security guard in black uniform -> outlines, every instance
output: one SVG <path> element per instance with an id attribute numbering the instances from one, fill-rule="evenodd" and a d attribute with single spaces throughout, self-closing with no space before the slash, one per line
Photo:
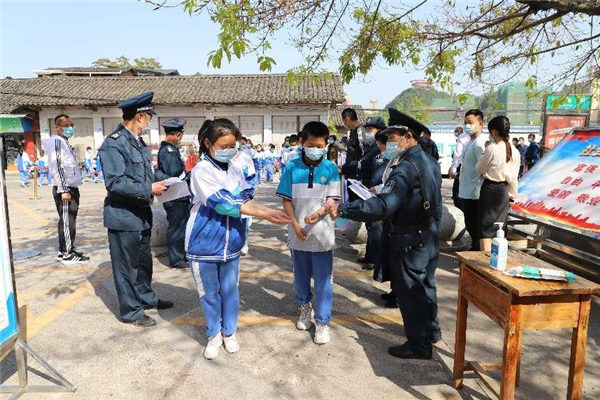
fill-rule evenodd
<path id="1" fill-rule="evenodd" d="M 156 325 L 155 320 L 145 314 L 145 309 L 154 308 L 162 309 L 173 307 L 173 302 L 158 299 L 151 286 L 153 265 L 150 243 L 152 220 L 151 204 L 154 196 L 159 196 L 167 190 L 161 182 L 154 182 L 154 178 L 151 154 L 141 136 L 145 133 L 149 133 L 152 115 L 156 115 L 151 104 L 154 93 L 148 92 L 122 102 L 117 106 L 122 109 L 124 122 L 104 140 L 100 150 L 100 155 L 107 193 L 104 203 L 104 225 L 108 230 L 109 246 L 114 279 L 118 298 L 120 315 L 123 322 L 145 327 Z"/>
<path id="2" fill-rule="evenodd" d="M 162 181 L 172 177 L 178 177 L 183 179 L 189 184 L 190 174 L 185 172 L 185 164 L 178 147 L 183 137 L 186 121 L 182 118 L 174 118 L 166 121 L 162 124 L 165 131 L 166 140 L 162 142 L 158 154 L 158 167 L 155 173 L 155 181 Z M 169 260 L 169 266 L 172 268 L 179 268 L 183 269 L 187 268 L 185 256 L 185 231 L 190 209 L 190 196 L 176 199 L 162 204 L 167 214 L 168 226 L 167 237 Z"/>
<path id="3" fill-rule="evenodd" d="M 396 292 L 408 341 L 402 345 L 389 348 L 389 353 L 395 357 L 417 359 L 432 359 L 432 344 L 441 339 L 441 333 L 437 316 L 437 297 L 434 277 L 439 254 L 437 231 L 442 212 L 441 183 L 441 172 L 438 163 L 425 153 L 417 142 L 418 135 L 414 132 L 421 132 L 423 125 L 410 117 L 394 109 L 390 109 L 390 126 L 386 130 L 388 137 L 386 152 L 392 158 L 386 170 L 384 178 L 384 186 L 380 194 L 368 200 L 359 200 L 339 205 L 335 203 L 328 205 L 331 216 L 363 221 L 379 221 L 387 218 L 391 220 L 391 247 L 392 285 Z"/>

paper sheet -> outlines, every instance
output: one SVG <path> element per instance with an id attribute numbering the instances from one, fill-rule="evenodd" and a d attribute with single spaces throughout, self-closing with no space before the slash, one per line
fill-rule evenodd
<path id="1" fill-rule="evenodd" d="M 363 185 L 360 181 L 353 179 L 348 179 L 348 183 L 350 184 L 349 189 L 351 190 L 363 200 L 367 200 L 375 196 L 369 191 L 367 187 Z"/>
<path id="2" fill-rule="evenodd" d="M 178 199 L 183 197 L 190 196 L 190 192 L 187 183 L 178 178 L 170 178 L 164 181 L 164 185 L 168 187 L 167 191 L 161 195 L 156 197 L 158 204 L 162 204 L 169 201 Z"/>

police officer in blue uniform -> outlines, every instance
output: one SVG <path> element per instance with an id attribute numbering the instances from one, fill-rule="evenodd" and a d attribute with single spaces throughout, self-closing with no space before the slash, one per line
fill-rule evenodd
<path id="1" fill-rule="evenodd" d="M 99 152 L 104 175 L 107 194 L 104 203 L 104 225 L 108 230 L 109 247 L 115 285 L 119 302 L 119 312 L 122 321 L 143 327 L 155 326 L 156 321 L 145 314 L 145 309 L 155 308 L 162 309 L 173 307 L 173 302 L 159 299 L 151 287 L 153 265 L 150 243 L 152 220 L 151 204 L 154 196 L 159 196 L 168 189 L 160 182 L 154 182 L 154 176 L 151 155 L 141 135 L 149 133 L 152 116 L 156 115 L 152 106 L 153 92 L 147 92 L 117 104 L 123 113 L 123 123 L 111 134 L 104 141 Z"/>
<path id="2" fill-rule="evenodd" d="M 329 205 L 330 216 L 362 221 L 377 221 L 389 219 L 391 224 L 391 247 L 392 285 L 395 290 L 402 315 L 406 334 L 408 340 L 402 345 L 388 348 L 389 353 L 396 357 L 408 359 L 432 359 L 432 344 L 441 339 L 441 333 L 437 316 L 437 297 L 434 277 L 439 255 L 439 245 L 437 237 L 437 231 L 442 212 L 441 183 L 441 172 L 438 163 L 423 151 L 417 140 L 424 125 L 395 109 L 390 109 L 390 125 L 385 131 L 388 135 L 386 153 L 391 159 L 384 174 L 384 185 L 380 194 L 368 200 L 357 200 L 350 203 L 340 204 L 334 203 Z"/>
<path id="3" fill-rule="evenodd" d="M 158 155 L 157 169 L 155 172 L 155 181 L 162 181 L 171 177 L 178 177 L 183 179 L 189 184 L 190 174 L 185 172 L 185 163 L 179 150 L 179 145 L 183 137 L 186 121 L 182 118 L 175 118 L 165 121 L 162 125 L 165 131 L 165 140 L 161 143 Z M 170 268 L 179 268 L 183 269 L 187 268 L 184 245 L 185 239 L 185 231 L 190 209 L 190 196 L 176 199 L 162 204 L 167 214 L 168 226 L 167 236 L 169 263 Z"/>

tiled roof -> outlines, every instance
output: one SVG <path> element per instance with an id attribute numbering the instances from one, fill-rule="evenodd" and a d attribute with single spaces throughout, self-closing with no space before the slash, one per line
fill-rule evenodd
<path id="1" fill-rule="evenodd" d="M 358 119 L 361 124 L 365 123 L 366 118 L 363 107 L 359 105 L 345 105 L 339 104 L 334 108 L 330 110 L 329 116 L 332 117 L 336 127 L 340 127 L 344 125 L 343 123 L 341 114 L 343 110 L 347 108 L 351 108 L 355 110 L 357 114 Z"/>
<path id="2" fill-rule="evenodd" d="M 340 77 L 336 75 L 331 79 L 321 79 L 319 84 L 309 77 L 302 80 L 295 86 L 289 86 L 285 73 L 256 75 L 210 75 L 147 77 L 61 77 L 22 79 L 0 79 L 0 111 L 5 112 L 21 106 L 38 107 L 61 106 L 103 106 L 114 105 L 123 100 L 148 91 L 154 91 L 154 104 L 181 106 L 203 104 L 221 104 L 225 105 L 244 104 L 263 104 L 267 105 L 290 104 L 326 104 L 332 106 L 343 101 L 344 97 L 343 88 Z"/>

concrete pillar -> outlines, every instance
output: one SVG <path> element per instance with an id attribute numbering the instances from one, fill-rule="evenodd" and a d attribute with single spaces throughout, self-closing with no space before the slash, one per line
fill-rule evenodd
<path id="1" fill-rule="evenodd" d="M 263 139 L 263 143 L 271 143 L 272 141 L 272 115 L 270 114 L 264 114 L 263 118 L 264 120 L 263 124 L 264 128 Z"/>
<path id="2" fill-rule="evenodd" d="M 49 119 L 44 115 L 40 115 L 39 122 L 40 130 L 40 134 L 41 140 L 43 140 L 50 137 L 50 132 Z"/>
<path id="3" fill-rule="evenodd" d="M 100 148 L 103 142 L 104 138 L 103 129 L 102 118 L 99 116 L 93 116 L 93 128 L 94 134 L 93 132 L 94 138 L 94 154 L 96 150 L 96 149 Z"/>

